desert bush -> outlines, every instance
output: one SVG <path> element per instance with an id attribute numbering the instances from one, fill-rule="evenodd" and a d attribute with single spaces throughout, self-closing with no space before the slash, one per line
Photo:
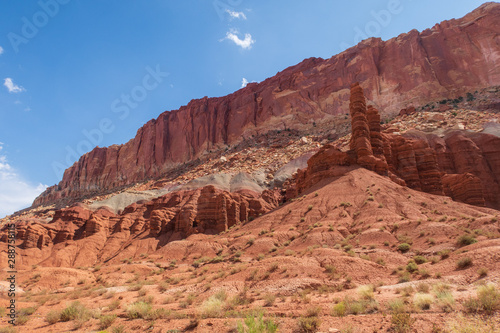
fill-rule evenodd
<path id="1" fill-rule="evenodd" d="M 449 257 L 449 255 L 451 251 L 452 250 L 447 249 L 445 250 L 439 251 L 438 254 L 441 258 L 443 260 Z"/>
<path id="2" fill-rule="evenodd" d="M 469 267 L 472 266 L 472 259 L 469 257 L 465 257 L 458 260 L 456 265 L 457 269 L 464 269 Z"/>
<path id="3" fill-rule="evenodd" d="M 436 295 L 437 299 L 437 304 L 441 309 L 444 312 L 449 312 L 453 311 L 455 303 L 454 297 L 453 297 L 452 293 L 448 291 L 443 291 L 445 292 L 441 292 Z"/>
<path id="4" fill-rule="evenodd" d="M 269 293 L 264 296 L 264 306 L 267 307 L 272 306 L 274 303 L 276 299 L 276 296 L 273 294 Z"/>
<path id="5" fill-rule="evenodd" d="M 346 312 L 346 307 L 344 302 L 342 301 L 333 306 L 332 309 L 332 315 L 337 317 L 341 317 L 345 316 Z"/>
<path id="6" fill-rule="evenodd" d="M 306 312 L 305 317 L 316 317 L 320 315 L 322 311 L 322 308 L 319 306 L 313 306 L 308 308 L 307 308 Z"/>
<path id="7" fill-rule="evenodd" d="M 312 333 L 317 331 L 319 327 L 321 322 L 319 318 L 317 317 L 299 317 L 298 319 L 298 323 L 299 331 L 301 332 L 308 333 Z"/>
<path id="8" fill-rule="evenodd" d="M 429 293 L 430 289 L 430 286 L 426 283 L 419 283 L 417 287 L 417 291 L 421 293 Z"/>
<path id="9" fill-rule="evenodd" d="M 411 246 L 407 243 L 403 243 L 399 245 L 398 246 L 398 250 L 404 253 L 409 251 Z"/>
<path id="10" fill-rule="evenodd" d="M 403 283 L 411 281 L 411 275 L 407 272 L 402 273 L 399 277 L 398 283 L 399 281 L 399 283 Z"/>
<path id="11" fill-rule="evenodd" d="M 84 305 L 77 301 L 76 301 L 72 303 L 67 307 L 61 311 L 60 316 L 60 321 L 67 322 L 65 321 L 78 320 L 87 320 L 91 317 L 91 313 L 90 312 Z"/>
<path id="12" fill-rule="evenodd" d="M 365 285 L 358 287 L 357 292 L 359 296 L 363 299 L 367 300 L 371 300 L 374 299 L 374 287 L 371 285 Z"/>
<path id="13" fill-rule="evenodd" d="M 414 296 L 413 300 L 413 304 L 417 307 L 422 310 L 426 310 L 430 309 L 431 304 L 434 302 L 433 296 L 429 294 L 420 293 L 416 293 Z"/>
<path id="14" fill-rule="evenodd" d="M 388 306 L 387 304 L 389 310 L 394 313 L 395 312 L 404 312 L 405 310 L 405 304 L 403 300 L 398 298 L 388 302 Z"/>
<path id="15" fill-rule="evenodd" d="M 104 330 L 111 326 L 117 316 L 115 315 L 104 315 L 99 318 L 99 330 Z"/>
<path id="16" fill-rule="evenodd" d="M 418 270 L 418 266 L 417 265 L 412 259 L 406 266 L 406 270 L 411 273 L 412 273 Z"/>
<path id="17" fill-rule="evenodd" d="M 17 326 L 21 326 L 25 324 L 29 320 L 29 316 L 25 314 L 18 314 L 15 321 L 15 325 Z"/>
<path id="18" fill-rule="evenodd" d="M 418 255 L 413 258 L 413 260 L 414 260 L 416 264 L 422 264 L 427 262 L 428 261 L 425 257 Z"/>
<path id="19" fill-rule="evenodd" d="M 457 314 L 459 315 L 450 318 L 446 321 L 445 326 L 445 333 L 477 333 L 479 332 L 484 333 L 494 333 L 498 332 L 498 328 L 493 319 L 476 316 L 465 316 L 461 314 Z"/>
<path id="20" fill-rule="evenodd" d="M 211 296 L 202 303 L 201 308 L 201 314 L 203 318 L 216 318 L 221 316 L 223 312 L 224 303 L 227 297 L 227 295 L 223 291 L 215 294 Z"/>
<path id="21" fill-rule="evenodd" d="M 411 318 L 411 317 L 410 313 L 404 312 L 393 312 L 391 316 L 391 321 L 392 327 L 396 333 L 408 333 L 412 331 L 412 327 L 415 320 Z"/>
<path id="22" fill-rule="evenodd" d="M 456 242 L 458 246 L 465 246 L 473 244 L 477 242 L 477 241 L 474 237 L 474 236 L 468 234 L 464 234 L 458 238 Z"/>
<path id="23" fill-rule="evenodd" d="M 486 277 L 487 276 L 489 271 L 488 270 L 487 268 L 483 267 L 482 267 L 478 270 L 478 274 L 480 278 Z"/>
<path id="24" fill-rule="evenodd" d="M 131 304 L 128 306 L 126 316 L 130 319 L 147 318 L 150 314 L 152 310 L 152 305 L 148 303 L 140 301 Z"/>
<path id="25" fill-rule="evenodd" d="M 120 325 L 119 326 L 113 327 L 111 330 L 112 333 L 124 333 L 126 328 L 124 327 L 126 326 Z"/>
<path id="26" fill-rule="evenodd" d="M 53 310 L 49 312 L 48 312 L 45 318 L 45 321 L 50 325 L 52 325 L 56 323 L 60 320 L 60 312 Z"/>
<path id="27" fill-rule="evenodd" d="M 238 333 L 274 333 L 278 331 L 278 324 L 272 319 L 263 320 L 263 314 L 259 313 L 258 315 L 253 314 L 246 317 L 244 321 L 238 323 L 237 329 Z"/>
<path id="28" fill-rule="evenodd" d="M 494 312 L 500 310 L 500 291 L 492 284 L 487 285 L 479 286 L 477 290 L 477 298 L 471 298 L 464 303 L 464 306 L 468 312 L 492 314 Z"/>

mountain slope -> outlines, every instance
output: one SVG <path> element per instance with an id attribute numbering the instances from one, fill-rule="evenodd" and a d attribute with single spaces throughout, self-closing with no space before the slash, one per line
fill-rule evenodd
<path id="1" fill-rule="evenodd" d="M 304 130 L 315 121 L 346 113 L 348 109 L 349 85 L 358 80 L 368 93 L 367 98 L 375 106 L 392 114 L 409 105 L 423 103 L 436 98 L 456 97 L 468 91 L 500 83 L 500 27 L 497 23 L 500 19 L 500 4 L 488 2 L 463 18 L 446 21 L 420 33 L 414 30 L 387 41 L 371 38 L 329 59 L 310 58 L 258 84 L 252 84 L 225 97 L 194 100 L 178 110 L 163 113 L 156 119 L 150 121 L 138 130 L 136 137 L 125 144 L 95 149 L 81 157 L 79 161 L 65 171 L 62 181 L 56 186 L 50 187 L 34 201 L 34 205 L 52 203 L 63 198 L 78 198 L 164 175 L 174 167 L 200 157 L 205 151 L 225 147 L 253 134 L 266 132 L 272 129 L 296 128 Z"/>

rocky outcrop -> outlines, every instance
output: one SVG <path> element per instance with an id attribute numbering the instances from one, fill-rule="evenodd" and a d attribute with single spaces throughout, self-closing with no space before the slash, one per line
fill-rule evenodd
<path id="1" fill-rule="evenodd" d="M 165 112 L 139 129 L 135 138 L 123 145 L 116 145 L 106 148 L 96 148 L 83 156 L 72 166 L 65 171 L 62 181 L 57 185 L 49 188 L 35 200 L 34 205 L 51 203 L 61 200 L 69 200 L 98 193 L 148 179 L 160 177 L 173 168 L 198 157 L 205 151 L 219 148 L 256 133 L 264 133 L 271 129 L 295 128 L 300 129 L 325 116 L 343 113 L 349 108 L 349 84 L 358 81 L 367 91 L 367 99 L 379 109 L 387 113 L 395 114 L 410 105 L 426 104 L 431 99 L 456 97 L 478 88 L 500 84 L 500 68 L 497 64 L 500 49 L 499 34 L 500 4 L 488 2 L 463 18 L 445 21 L 419 33 L 416 29 L 387 41 L 376 38 L 371 38 L 329 59 L 311 58 L 291 67 L 260 83 L 252 83 L 228 96 L 195 100 L 175 111 Z M 369 154 L 366 133 L 356 139 L 356 145 L 362 160 L 363 152 Z M 375 158 L 380 154 L 380 145 L 370 136 Z M 370 159 L 362 162 L 369 167 L 374 165 L 374 160 Z M 367 128 L 355 128 L 360 133 Z M 367 118 L 373 112 L 368 109 Z"/>
<path id="2" fill-rule="evenodd" d="M 469 173 L 463 174 L 447 174 L 442 177 L 442 180 L 445 194 L 453 198 L 458 201 L 473 205 L 482 206 L 486 206 L 482 184 L 479 178 Z"/>
<path id="3" fill-rule="evenodd" d="M 244 190 L 233 193 L 221 190 L 211 185 L 194 190 L 173 192 L 150 201 L 135 203 L 125 208 L 121 214 L 115 214 L 111 210 L 103 208 L 93 211 L 81 204 L 56 211 L 51 223 L 31 220 L 17 223 L 17 244 L 24 249 L 39 249 L 46 258 L 44 264 L 58 266 L 62 264 L 72 266 L 93 264 L 97 259 L 106 260 L 113 257 L 133 240 L 146 239 L 160 247 L 171 241 L 183 239 L 193 234 L 216 234 L 226 230 L 235 224 L 250 220 L 265 213 L 278 206 L 282 199 L 278 191 L 267 190 L 260 193 Z M 0 235 L 0 241 L 6 242 L 8 236 L 5 229 Z M 65 251 L 56 251 L 64 246 Z"/>
<path id="4" fill-rule="evenodd" d="M 354 167 L 360 166 L 391 178 L 395 182 L 413 189 L 437 195 L 447 195 L 458 201 L 481 206 L 500 208 L 500 138 L 492 135 L 461 130 L 453 130 L 442 136 L 415 131 L 408 131 L 404 135 L 380 133 L 379 115 L 376 109 L 370 106 L 366 107 L 363 91 L 357 83 L 351 87 L 351 113 L 352 133 L 349 151 L 343 152 L 330 145 L 325 146 L 309 159 L 307 169 L 299 170 L 287 189 L 286 198 L 292 198 L 324 179 L 341 176 Z"/>

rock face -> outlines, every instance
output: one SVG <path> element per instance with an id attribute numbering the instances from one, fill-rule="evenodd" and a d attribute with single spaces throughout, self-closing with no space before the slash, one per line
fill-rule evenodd
<path id="1" fill-rule="evenodd" d="M 57 185 L 49 188 L 34 201 L 35 205 L 94 194 L 147 179 L 160 177 L 173 167 L 196 158 L 205 151 L 236 142 L 242 137 L 257 133 L 264 133 L 270 129 L 299 128 L 328 115 L 344 114 L 349 107 L 349 85 L 357 81 L 368 91 L 367 99 L 378 108 L 392 114 L 411 105 L 421 104 L 433 99 L 457 97 L 471 90 L 500 84 L 500 67 L 497 63 L 500 56 L 500 3 L 486 3 L 465 17 L 444 22 L 421 32 L 414 30 L 387 41 L 373 37 L 329 59 L 310 58 L 258 84 L 252 83 L 228 96 L 195 100 L 175 111 L 165 112 L 139 129 L 135 138 L 123 145 L 94 149 L 65 171 L 62 181 Z M 367 127 L 356 127 L 355 131 L 361 133 L 355 144 L 363 164 L 382 166 L 379 160 L 367 159 L 360 155 L 370 154 L 366 139 L 372 140 L 373 157 L 381 156 L 380 145 L 375 138 L 366 136 Z M 364 115 L 369 118 L 369 126 L 374 125 L 373 111 L 369 110 Z M 356 117 L 361 117 L 363 106 L 355 103 Z M 408 169 L 403 172 L 407 175 L 414 171 Z M 398 146 L 399 150 L 409 146 Z M 415 159 L 426 158 L 419 155 Z"/>
<path id="2" fill-rule="evenodd" d="M 447 195 L 458 201 L 480 206 L 488 206 L 496 209 L 500 208 L 500 138 L 489 134 L 470 132 L 462 130 L 453 130 L 442 136 L 415 131 L 409 131 L 403 135 L 381 133 L 378 112 L 373 106 L 366 107 L 363 91 L 357 83 L 351 86 L 351 111 L 352 133 L 349 151 L 343 152 L 330 145 L 325 146 L 309 159 L 307 169 L 300 170 L 287 188 L 287 198 L 293 198 L 323 179 L 341 176 L 354 167 L 360 166 L 391 178 L 395 182 L 413 189 L 437 195 Z"/>
<path id="3" fill-rule="evenodd" d="M 145 239 L 156 247 L 160 247 L 171 241 L 183 239 L 193 234 L 217 234 L 238 223 L 246 221 L 265 213 L 278 206 L 281 201 L 281 195 L 276 191 L 267 190 L 261 193 L 245 190 L 234 193 L 223 191 L 212 186 L 206 186 L 197 190 L 173 192 L 148 202 L 135 203 L 129 206 L 120 214 L 115 214 L 104 207 L 93 212 L 82 205 L 57 210 L 50 224 L 31 220 L 17 223 L 17 244 L 24 249 L 40 249 L 43 264 L 50 266 L 75 266 L 92 264 L 99 260 L 108 260 L 128 246 L 132 240 Z M 5 232 L 0 233 L 0 241 L 5 242 L 8 236 Z"/>

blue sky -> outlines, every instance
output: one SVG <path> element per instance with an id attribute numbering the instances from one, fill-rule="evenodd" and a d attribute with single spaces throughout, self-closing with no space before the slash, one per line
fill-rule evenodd
<path id="1" fill-rule="evenodd" d="M 194 98 L 222 96 L 239 89 L 244 82 L 261 81 L 310 56 L 328 58 L 357 43 L 360 38 L 375 36 L 385 40 L 412 29 L 424 30 L 443 20 L 461 17 L 484 2 L 465 0 L 420 1 L 396 0 L 343 2 L 328 0 L 299 1 L 201 0 L 194 1 L 70 0 L 0 1 L 0 217 L 30 205 L 35 196 L 47 186 L 59 183 L 62 171 L 95 145 L 104 146 L 124 143 L 133 137 L 140 126 L 164 111 L 177 109 Z"/>

